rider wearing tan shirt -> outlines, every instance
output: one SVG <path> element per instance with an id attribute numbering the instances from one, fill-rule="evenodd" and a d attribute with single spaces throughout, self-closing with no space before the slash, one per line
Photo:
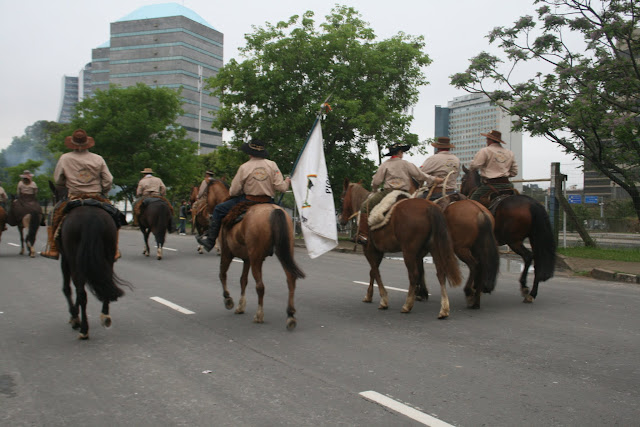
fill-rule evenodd
<path id="1" fill-rule="evenodd" d="M 513 189 L 513 184 L 509 182 L 509 177 L 517 176 L 518 168 L 513 152 L 502 146 L 505 142 L 501 140 L 501 132 L 493 130 L 487 134 L 480 134 L 487 138 L 487 146 L 481 149 L 475 156 L 470 165 L 470 170 L 478 170 L 482 179 L 482 185 L 469 197 L 473 200 L 478 200 L 488 192 L 492 190 L 491 186 L 499 190 Z"/>

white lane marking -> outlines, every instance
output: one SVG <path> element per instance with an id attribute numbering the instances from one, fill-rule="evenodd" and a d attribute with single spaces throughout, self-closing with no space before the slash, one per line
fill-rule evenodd
<path id="1" fill-rule="evenodd" d="M 175 310 L 184 314 L 194 314 L 196 313 L 180 306 L 160 297 L 150 297 L 150 299 L 169 307 Z"/>
<path id="2" fill-rule="evenodd" d="M 433 264 L 433 259 L 431 256 L 427 256 L 423 258 L 423 263 L 432 264 Z M 384 258 L 390 260 L 402 261 L 405 259 L 402 257 L 395 257 L 389 256 Z"/>
<path id="3" fill-rule="evenodd" d="M 6 243 L 9 245 L 17 247 L 20 247 L 20 245 L 13 243 Z"/>
<path id="4" fill-rule="evenodd" d="M 163 250 L 176 251 L 176 252 L 179 250 L 171 248 L 164 246 L 163 245 Z M 155 245 L 156 250 L 157 249 L 157 245 Z"/>
<path id="5" fill-rule="evenodd" d="M 407 293 L 408 291 L 409 290 L 397 288 L 393 287 L 385 286 L 385 289 L 393 290 Z M 356 281 L 353 282 L 359 284 L 360 284 L 368 286 L 369 284 L 368 282 Z M 378 285 L 374 283 L 374 287 L 378 287 Z"/>
<path id="6" fill-rule="evenodd" d="M 363 391 L 365 392 L 358 393 L 365 398 L 406 416 L 422 424 L 433 427 L 453 427 L 452 425 L 424 413 L 413 408 L 374 391 Z"/>
<path id="7" fill-rule="evenodd" d="M 233 262 L 244 263 L 244 261 L 238 258 L 235 258 L 232 260 Z"/>

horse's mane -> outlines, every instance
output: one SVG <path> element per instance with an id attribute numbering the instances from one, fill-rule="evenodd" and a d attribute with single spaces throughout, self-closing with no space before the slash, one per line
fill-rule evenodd
<path id="1" fill-rule="evenodd" d="M 370 193 L 370 192 L 363 187 L 361 183 L 350 183 L 351 189 L 351 196 L 352 200 L 356 206 L 360 206 L 366 199 Z"/>

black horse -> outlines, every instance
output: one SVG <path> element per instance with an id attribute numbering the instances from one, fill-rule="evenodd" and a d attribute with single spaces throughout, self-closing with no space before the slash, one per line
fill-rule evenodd
<path id="1" fill-rule="evenodd" d="M 140 229 L 143 233 L 145 248 L 143 252 L 145 256 L 150 256 L 150 250 L 148 242 L 149 234 L 153 233 L 156 241 L 157 249 L 157 259 L 160 260 L 163 256 L 163 247 L 167 231 L 172 233 L 172 215 L 170 207 L 163 199 L 151 197 L 147 197 L 142 201 L 143 205 L 143 210 L 138 219 Z"/>
<path id="2" fill-rule="evenodd" d="M 93 294 L 102 302 L 101 323 L 104 327 L 110 327 L 112 322 L 109 313 L 109 304 L 124 295 L 123 286 L 132 287 L 129 283 L 120 279 L 113 270 L 114 260 L 117 244 L 117 228 L 113 217 L 101 207 L 88 205 L 81 205 L 69 210 L 61 224 L 57 242 L 61 257 L 61 267 L 63 278 L 63 292 L 67 300 L 71 317 L 69 322 L 74 329 L 80 329 L 78 338 L 84 340 L 89 338 L 88 331 L 89 327 L 86 314 L 87 294 L 85 287 L 87 285 Z M 71 279 L 76 289 L 76 297 L 75 304 L 72 299 Z M 60 197 L 64 190 L 59 188 L 55 198 Z M 79 319 L 79 310 L 83 316 Z"/>
<path id="3" fill-rule="evenodd" d="M 524 267 L 520 279 L 521 293 L 525 303 L 532 303 L 537 296 L 538 284 L 549 279 L 554 276 L 556 252 L 555 240 L 548 214 L 543 206 L 533 198 L 523 195 L 510 195 L 500 200 L 496 199 L 497 203 L 493 210 L 495 220 L 494 233 L 499 245 L 507 244 L 514 252 L 521 256 L 524 262 Z M 471 171 L 463 167 L 465 174 L 462 178 L 461 193 L 470 196 L 480 184 L 480 176 L 477 170 Z M 533 261 L 535 269 L 533 285 L 530 291 L 527 285 L 527 273 Z M 531 246 L 531 251 L 524 244 L 525 238 L 528 238 Z"/>
<path id="4" fill-rule="evenodd" d="M 20 198 L 11 202 L 6 218 L 6 223 L 12 226 L 17 226 L 19 232 L 21 243 L 21 255 L 25 254 L 25 245 L 28 250 L 31 258 L 35 258 L 35 243 L 37 232 L 44 218 L 40 205 L 34 195 L 22 195 Z M 23 229 L 27 229 L 27 234 L 25 239 Z"/>

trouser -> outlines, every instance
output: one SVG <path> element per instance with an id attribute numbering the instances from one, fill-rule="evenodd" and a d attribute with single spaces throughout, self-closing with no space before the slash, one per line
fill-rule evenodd
<path id="1" fill-rule="evenodd" d="M 182 217 L 180 217 L 179 220 L 179 233 L 186 234 L 186 218 Z"/>

